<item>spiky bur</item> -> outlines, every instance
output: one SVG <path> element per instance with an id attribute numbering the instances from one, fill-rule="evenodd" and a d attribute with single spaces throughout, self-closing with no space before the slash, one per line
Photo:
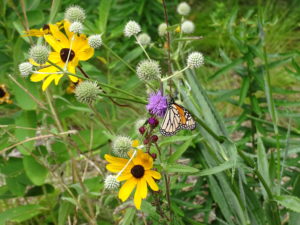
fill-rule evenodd
<path id="1" fill-rule="evenodd" d="M 79 6 L 75 5 L 76 6 L 70 6 L 65 12 L 64 18 L 70 22 L 72 23 L 75 22 L 79 22 L 83 23 L 86 17 L 84 9 Z"/>
<path id="2" fill-rule="evenodd" d="M 113 142 L 112 145 L 112 151 L 116 156 L 124 158 L 127 158 L 128 156 L 127 154 L 130 149 L 131 149 L 132 145 L 132 141 L 129 137 L 123 136 L 117 136 Z"/>
<path id="3" fill-rule="evenodd" d="M 48 47 L 47 47 L 43 45 L 36 45 L 32 46 L 29 52 L 30 59 L 31 57 L 36 63 L 41 64 L 41 65 L 46 63 L 48 59 L 49 55 L 49 51 Z"/>
<path id="4" fill-rule="evenodd" d="M 77 21 L 73 22 L 70 26 L 70 31 L 78 34 L 82 33 L 83 27 L 82 23 Z"/>
<path id="5" fill-rule="evenodd" d="M 104 184 L 105 189 L 110 190 L 114 190 L 118 189 L 118 188 L 120 184 L 118 180 L 117 182 L 116 176 L 112 175 L 108 175 L 105 179 Z"/>
<path id="6" fill-rule="evenodd" d="M 22 62 L 24 63 L 19 64 L 19 70 L 22 76 L 26 77 L 32 73 L 32 71 L 33 67 L 31 63 L 27 62 Z"/>
<path id="7" fill-rule="evenodd" d="M 144 60 L 139 63 L 136 70 L 139 78 L 144 81 L 150 81 L 159 79 L 161 75 L 161 72 L 160 67 L 158 62 L 153 60 Z"/>
<path id="8" fill-rule="evenodd" d="M 186 2 L 182 2 L 178 5 L 177 10 L 178 14 L 183 15 L 181 16 L 185 16 L 189 14 L 191 10 L 191 8 Z"/>
<path id="9" fill-rule="evenodd" d="M 101 47 L 102 43 L 102 39 L 101 35 L 97 34 L 98 35 L 93 35 L 89 36 L 88 40 L 88 44 L 93 48 L 97 48 Z"/>
<path id="10" fill-rule="evenodd" d="M 93 104 L 99 96 L 99 94 L 101 91 L 96 82 L 89 81 L 85 81 L 83 82 L 82 82 L 78 85 L 77 86 L 75 90 L 75 95 L 77 100 L 82 103 L 89 104 Z"/>
<path id="11" fill-rule="evenodd" d="M 140 32 L 141 32 L 141 28 L 139 24 L 136 22 L 132 20 L 128 22 L 125 26 L 124 30 L 124 34 L 126 37 L 130 37 L 136 35 Z"/>
<path id="12" fill-rule="evenodd" d="M 188 20 L 187 20 L 183 22 L 181 26 L 182 33 L 189 34 L 194 32 L 195 28 L 195 26 L 193 22 Z"/>
<path id="13" fill-rule="evenodd" d="M 137 38 L 138 42 L 142 45 L 145 46 L 149 44 L 150 44 L 151 40 L 151 38 L 148 34 L 144 33 L 142 33 L 138 35 Z"/>
<path id="14" fill-rule="evenodd" d="M 187 59 L 187 63 L 188 67 L 193 68 L 198 68 L 204 64 L 204 58 L 202 53 L 198 52 L 193 52 L 191 53 L 190 53 Z"/>
<path id="15" fill-rule="evenodd" d="M 159 36 L 165 36 L 167 31 L 167 24 L 165 23 L 161 23 L 163 24 L 160 24 L 158 28 L 158 32 Z"/>

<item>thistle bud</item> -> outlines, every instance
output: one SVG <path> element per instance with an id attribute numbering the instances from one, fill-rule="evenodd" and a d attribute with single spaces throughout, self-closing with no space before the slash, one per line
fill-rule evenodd
<path id="1" fill-rule="evenodd" d="M 112 175 L 108 175 L 105 179 L 104 184 L 105 189 L 112 190 L 114 190 L 118 188 L 120 184 L 118 180 L 117 182 L 116 176 Z"/>
<path id="2" fill-rule="evenodd" d="M 137 67 L 137 74 L 140 79 L 144 81 L 150 81 L 159 79 L 161 74 L 160 69 L 159 63 L 157 61 L 151 60 L 144 60 L 139 63 Z"/>
<path id="3" fill-rule="evenodd" d="M 89 36 L 88 41 L 88 45 L 89 43 L 90 47 L 95 48 L 99 48 L 102 44 L 102 39 L 101 35 L 97 34 L 98 35 L 93 35 Z"/>
<path id="4" fill-rule="evenodd" d="M 187 61 L 187 65 L 191 68 L 198 68 L 204 64 L 204 58 L 202 54 L 203 53 L 197 52 L 193 52 L 189 54 Z"/>
<path id="5" fill-rule="evenodd" d="M 31 63 L 27 62 L 22 62 L 24 63 L 19 64 L 19 70 L 22 76 L 27 77 L 31 72 L 32 74 L 32 69 L 33 67 Z"/>
<path id="6" fill-rule="evenodd" d="M 32 46 L 29 52 L 30 58 L 32 58 L 36 63 L 41 64 L 41 65 L 46 63 L 48 59 L 49 55 L 49 50 L 46 46 L 42 45 L 34 45 L 36 46 Z"/>
<path id="7" fill-rule="evenodd" d="M 130 37 L 137 34 L 141 31 L 141 29 L 140 25 L 136 22 L 131 20 L 132 21 L 130 21 L 125 25 L 124 34 L 126 37 Z"/>
<path id="8" fill-rule="evenodd" d="M 191 8 L 186 2 L 182 2 L 178 5 L 177 10 L 178 14 L 185 16 L 189 14 L 191 10 Z"/>
<path id="9" fill-rule="evenodd" d="M 64 14 L 65 19 L 72 23 L 77 21 L 82 23 L 85 19 L 86 17 L 84 9 L 83 9 L 79 6 L 73 6 L 69 7 L 65 12 L 65 16 Z"/>
<path id="10" fill-rule="evenodd" d="M 94 103 L 98 96 L 101 91 L 100 90 L 96 82 L 89 81 L 85 81 L 83 82 L 82 82 L 78 85 L 77 86 L 75 90 L 75 95 L 78 101 L 82 103 L 90 104 Z"/>
<path id="11" fill-rule="evenodd" d="M 132 141 L 129 137 L 123 136 L 117 136 L 113 142 L 112 145 L 112 152 L 117 156 L 124 158 L 128 157 L 127 152 L 128 154 L 128 150 L 129 152 L 132 146 Z"/>

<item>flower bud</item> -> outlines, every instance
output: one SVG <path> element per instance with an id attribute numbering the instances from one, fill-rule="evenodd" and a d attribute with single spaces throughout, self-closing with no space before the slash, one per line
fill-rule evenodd
<path id="1" fill-rule="evenodd" d="M 24 63 L 19 64 L 19 70 L 22 76 L 26 77 L 30 74 L 32 73 L 32 69 L 33 67 L 31 63 L 27 62 L 22 62 Z"/>
<path id="2" fill-rule="evenodd" d="M 75 33 L 78 34 L 82 33 L 83 27 L 82 23 L 77 21 L 73 22 L 70 26 L 70 31 Z"/>
<path id="3" fill-rule="evenodd" d="M 36 63 L 41 64 L 41 65 L 46 63 L 48 59 L 49 55 L 49 50 L 46 46 L 42 45 L 34 45 L 36 46 L 32 46 L 29 52 L 30 58 L 32 58 Z"/>
<path id="4" fill-rule="evenodd" d="M 151 142 L 156 143 L 158 140 L 158 136 L 156 135 L 152 135 L 150 139 L 151 139 Z"/>
<path id="5" fill-rule="evenodd" d="M 86 16 L 85 13 L 84 9 L 83 9 L 79 6 L 73 6 L 69 7 L 65 12 L 65 16 L 64 14 L 65 19 L 72 23 L 77 21 L 83 23 L 83 20 L 84 22 Z"/>
<path id="6" fill-rule="evenodd" d="M 112 152 L 117 156 L 124 158 L 128 157 L 127 152 L 128 154 L 128 150 L 129 152 L 132 146 L 132 141 L 129 137 L 123 136 L 117 136 L 113 142 L 112 145 Z"/>
<path id="7" fill-rule="evenodd" d="M 154 159 L 158 158 L 157 157 L 157 154 L 155 153 L 151 153 L 151 157 Z"/>
<path id="8" fill-rule="evenodd" d="M 155 128 L 159 123 L 159 121 L 154 117 L 150 117 L 148 120 L 148 122 L 152 128 Z"/>
<path id="9" fill-rule="evenodd" d="M 124 34 L 126 37 L 130 37 L 137 34 L 141 31 L 141 29 L 140 25 L 136 22 L 131 20 L 131 21 L 128 22 L 125 26 L 124 30 Z"/>
<path id="10" fill-rule="evenodd" d="M 182 33 L 189 34 L 194 32 L 195 28 L 195 26 L 193 22 L 188 20 L 184 21 L 181 25 L 181 27 Z"/>
<path id="11" fill-rule="evenodd" d="M 186 2 L 182 2 L 178 5 L 177 10 L 178 14 L 185 16 L 189 14 L 191 10 L 191 8 Z"/>
<path id="12" fill-rule="evenodd" d="M 137 70 L 137 74 L 140 79 L 144 81 L 150 81 L 159 79 L 161 74 L 160 69 L 159 63 L 157 61 L 151 60 L 144 60 L 139 63 L 136 70 Z"/>
<path id="13" fill-rule="evenodd" d="M 90 104 L 94 103 L 98 96 L 101 91 L 100 90 L 96 82 L 88 81 L 84 81 L 77 85 L 76 89 L 75 90 L 75 95 L 78 101 L 82 103 Z"/>
<path id="14" fill-rule="evenodd" d="M 90 47 L 95 48 L 99 48 L 102 44 L 102 39 L 101 35 L 97 34 L 98 35 L 93 35 L 89 36 L 88 41 L 88 45 L 89 43 Z"/>
<path id="15" fill-rule="evenodd" d="M 158 32 L 159 36 L 165 36 L 167 31 L 167 24 L 165 23 L 161 23 L 163 24 L 160 24 L 158 28 Z"/>
<path id="16" fill-rule="evenodd" d="M 203 53 L 197 52 L 193 52 L 189 54 L 187 61 L 187 65 L 191 68 L 198 68 L 204 64 L 204 58 L 202 54 Z"/>
<path id="17" fill-rule="evenodd" d="M 144 139 L 143 144 L 144 142 L 144 145 L 150 144 L 148 143 L 150 142 L 149 139 Z"/>
<path id="18" fill-rule="evenodd" d="M 144 33 L 141 34 L 140 33 L 137 37 L 138 42 L 142 45 L 145 46 L 149 44 L 150 44 L 151 40 L 151 38 L 148 34 Z"/>
<path id="19" fill-rule="evenodd" d="M 141 128 L 140 126 L 139 131 L 142 136 L 144 134 L 146 130 L 144 126 L 142 127 Z"/>
<path id="20" fill-rule="evenodd" d="M 118 188 L 120 184 L 118 180 L 117 182 L 116 176 L 112 175 L 108 175 L 105 179 L 104 184 L 105 189 L 112 190 L 114 190 Z"/>

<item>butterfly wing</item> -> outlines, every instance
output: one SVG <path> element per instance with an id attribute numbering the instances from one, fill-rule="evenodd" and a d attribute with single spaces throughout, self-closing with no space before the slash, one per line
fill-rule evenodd
<path id="1" fill-rule="evenodd" d="M 189 112 L 184 108 L 183 107 L 184 111 L 185 123 L 181 123 L 180 128 L 181 129 L 186 129 L 191 130 L 195 129 L 196 125 L 195 121 Z"/>
<path id="2" fill-rule="evenodd" d="M 181 123 L 181 118 L 180 114 L 175 105 L 176 104 L 169 104 L 162 123 L 160 127 L 160 133 L 165 136 L 172 136 L 176 134 L 180 129 Z"/>

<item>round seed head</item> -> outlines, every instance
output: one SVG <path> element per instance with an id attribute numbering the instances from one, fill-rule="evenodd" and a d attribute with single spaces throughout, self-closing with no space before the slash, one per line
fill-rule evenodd
<path id="1" fill-rule="evenodd" d="M 47 62 L 49 55 L 49 50 L 46 46 L 42 45 L 34 45 L 36 46 L 32 46 L 29 52 L 30 58 L 32 58 L 36 63 L 41 64 L 45 64 Z"/>
<path id="2" fill-rule="evenodd" d="M 117 136 L 113 142 L 112 145 L 112 151 L 115 155 L 123 158 L 127 158 L 128 157 L 127 152 L 131 149 L 132 145 L 132 141 L 129 137 L 123 136 Z"/>
<path id="3" fill-rule="evenodd" d="M 118 180 L 117 182 L 116 176 L 112 175 L 108 175 L 105 179 L 104 184 L 105 189 L 112 190 L 116 190 L 119 186 L 120 184 Z"/>
<path id="4" fill-rule="evenodd" d="M 137 38 L 138 42 L 142 45 L 145 46 L 149 44 L 150 44 L 151 40 L 151 38 L 148 34 L 144 33 L 140 34 L 139 34 Z"/>
<path id="5" fill-rule="evenodd" d="M 22 62 L 24 63 L 19 64 L 19 70 L 22 76 L 27 77 L 31 72 L 32 74 L 32 69 L 33 67 L 31 63 L 27 62 Z"/>
<path id="6" fill-rule="evenodd" d="M 150 81 L 159 79 L 161 74 L 160 69 L 159 63 L 157 61 L 151 60 L 145 60 L 141 62 L 140 62 L 137 67 L 137 74 L 140 79 L 144 81 Z"/>
<path id="7" fill-rule="evenodd" d="M 77 21 L 82 23 L 85 19 L 86 17 L 84 9 L 79 6 L 75 5 L 70 7 L 65 11 L 65 16 L 64 14 L 65 19 L 72 23 Z"/>
<path id="8" fill-rule="evenodd" d="M 158 28 L 158 32 L 159 36 L 165 36 L 167 31 L 167 24 L 165 23 L 161 23 L 163 24 L 160 24 Z"/>
<path id="9" fill-rule="evenodd" d="M 141 31 L 141 29 L 140 25 L 136 22 L 131 20 L 132 21 L 130 21 L 125 25 L 124 34 L 126 37 L 130 37 L 137 34 Z"/>
<path id="10" fill-rule="evenodd" d="M 82 33 L 83 27 L 82 23 L 77 21 L 73 22 L 70 26 L 70 31 L 78 34 Z"/>
<path id="11" fill-rule="evenodd" d="M 100 90 L 96 82 L 88 81 L 84 81 L 77 85 L 76 89 L 75 90 L 75 95 L 78 101 L 82 103 L 90 104 L 94 103 L 98 96 L 101 91 Z"/>
<path id="12" fill-rule="evenodd" d="M 93 35 L 89 36 L 88 41 L 88 45 L 89 43 L 90 47 L 95 48 L 99 48 L 102 44 L 102 40 L 101 35 L 97 34 L 98 35 Z"/>
<path id="13" fill-rule="evenodd" d="M 184 33 L 189 34 L 194 32 L 195 28 L 195 27 L 194 23 L 188 20 L 184 21 L 181 25 L 181 29 L 183 34 Z"/>
<path id="14" fill-rule="evenodd" d="M 186 2 L 182 2 L 178 5 L 177 10 L 178 14 L 185 16 L 189 14 L 191 10 L 191 8 Z"/>
<path id="15" fill-rule="evenodd" d="M 198 68 L 204 64 L 204 58 L 202 53 L 198 52 L 193 52 L 189 54 L 187 61 L 187 65 L 191 68 Z"/>

